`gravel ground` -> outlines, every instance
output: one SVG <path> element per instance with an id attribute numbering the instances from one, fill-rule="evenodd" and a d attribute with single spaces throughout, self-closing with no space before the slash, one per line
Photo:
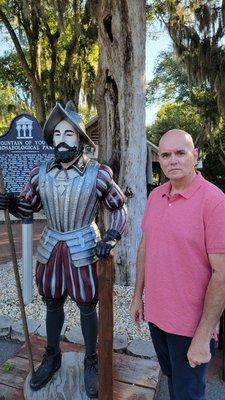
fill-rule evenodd
<path id="1" fill-rule="evenodd" d="M 129 309 L 133 293 L 133 287 L 114 285 L 114 333 L 126 335 L 129 341 L 135 338 L 145 340 L 149 340 L 149 331 L 146 323 L 143 323 L 141 330 L 138 330 L 132 321 L 129 313 Z M 0 273 L 1 277 L 0 282 L 0 314 L 12 317 L 16 320 L 20 319 L 20 311 L 19 309 L 15 282 L 12 265 L 11 263 L 10 263 L 0 265 Z M 44 321 L 45 317 L 45 307 L 37 291 L 35 279 L 33 285 L 34 290 L 32 303 L 26 306 L 26 312 L 27 318 Z M 68 298 L 65 304 L 65 322 L 69 328 L 78 325 L 80 325 L 78 307 Z M 21 276 L 21 259 L 18 263 Z"/>

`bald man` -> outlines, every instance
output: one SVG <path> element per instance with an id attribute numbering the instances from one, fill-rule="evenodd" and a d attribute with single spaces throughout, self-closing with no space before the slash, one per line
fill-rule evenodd
<path id="1" fill-rule="evenodd" d="M 138 250 L 136 283 L 131 308 L 131 315 L 134 322 L 139 326 L 143 319 L 148 322 L 152 339 L 162 371 L 168 378 L 168 385 L 171 400 L 205 400 L 205 374 L 211 358 L 215 351 L 216 328 L 220 317 L 225 306 L 225 195 L 215 186 L 203 178 L 200 172 L 196 172 L 195 168 L 199 152 L 194 147 L 191 135 L 184 131 L 175 129 L 169 131 L 163 135 L 159 143 L 159 160 L 161 168 L 168 179 L 166 183 L 153 190 L 148 199 L 142 222 L 143 236 Z"/>

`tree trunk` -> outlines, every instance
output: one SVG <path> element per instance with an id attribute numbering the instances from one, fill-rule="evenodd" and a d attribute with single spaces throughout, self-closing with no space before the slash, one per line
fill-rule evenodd
<path id="1" fill-rule="evenodd" d="M 32 83 L 32 101 L 33 99 L 36 115 L 36 117 L 41 126 L 43 127 L 44 124 L 46 119 L 46 112 L 44 100 L 43 92 L 39 84 L 35 81 L 33 82 Z"/>
<path id="2" fill-rule="evenodd" d="M 115 179 L 126 195 L 129 214 L 129 220 L 127 228 L 115 251 L 116 271 L 116 282 L 122 284 L 133 284 L 135 280 L 135 269 L 137 249 L 140 241 L 141 233 L 140 225 L 146 200 L 146 155 L 147 151 L 145 127 L 145 51 L 146 29 L 145 0 L 100 0 L 94 4 L 98 24 L 98 35 L 100 50 L 98 77 L 96 87 L 96 103 L 99 119 L 99 151 L 100 161 L 108 163 L 113 170 Z"/>

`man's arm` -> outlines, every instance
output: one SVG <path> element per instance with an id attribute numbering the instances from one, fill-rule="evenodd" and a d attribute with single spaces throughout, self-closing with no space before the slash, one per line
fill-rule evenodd
<path id="1" fill-rule="evenodd" d="M 133 298 L 130 309 L 130 311 L 132 319 L 137 326 L 140 327 L 140 323 L 143 321 L 144 315 L 144 310 L 143 301 L 142 299 L 144 287 L 145 269 L 145 250 L 146 242 L 144 234 L 143 234 L 140 245 L 139 245 L 137 257 L 136 278 L 135 288 Z"/>
<path id="2" fill-rule="evenodd" d="M 212 275 L 207 288 L 204 303 L 202 316 L 188 351 L 187 355 L 189 363 L 193 367 L 209 361 L 211 357 L 210 350 L 210 341 L 217 324 L 225 306 L 225 253 L 221 254 L 209 254 L 209 258 L 212 269 Z"/>

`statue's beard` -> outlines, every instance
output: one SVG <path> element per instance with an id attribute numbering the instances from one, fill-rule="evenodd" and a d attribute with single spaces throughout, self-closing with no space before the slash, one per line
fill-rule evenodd
<path id="1" fill-rule="evenodd" d="M 58 161 L 67 163 L 78 157 L 82 152 L 82 148 L 80 147 L 74 146 L 72 147 L 67 144 L 68 143 L 62 142 L 61 142 L 54 148 L 55 158 Z M 65 148 L 69 150 L 59 150 L 60 147 L 64 147 Z"/>

